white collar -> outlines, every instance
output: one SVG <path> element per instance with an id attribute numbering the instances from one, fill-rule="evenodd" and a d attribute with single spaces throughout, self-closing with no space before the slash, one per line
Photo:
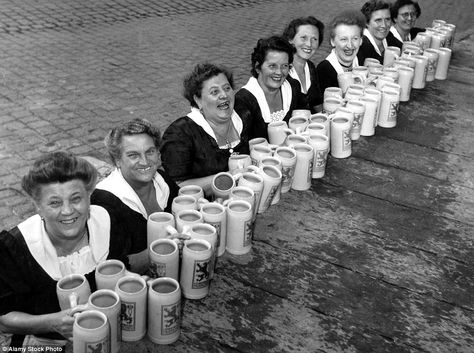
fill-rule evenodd
<path id="1" fill-rule="evenodd" d="M 337 57 L 335 53 L 335 49 L 332 49 L 331 53 L 330 53 L 326 58 L 333 67 L 337 73 L 338 74 L 340 74 L 344 72 L 344 70 Z M 353 60 L 353 62 L 352 66 L 355 67 L 359 66 L 359 64 L 357 56 L 355 56 Z"/>
<path id="2" fill-rule="evenodd" d="M 213 138 L 218 144 L 217 138 L 213 130 L 208 122 L 200 111 L 200 110 L 194 107 L 191 107 L 191 112 L 186 115 L 203 129 L 207 134 Z M 243 124 L 242 120 L 235 110 L 234 110 L 231 117 L 232 123 L 238 134 L 240 136 L 243 130 Z"/>
<path id="3" fill-rule="evenodd" d="M 390 31 L 394 36 L 397 39 L 401 42 L 403 43 L 405 41 L 401 36 L 397 29 L 396 30 L 395 26 L 391 26 Z M 408 41 L 411 41 L 411 35 L 412 34 L 408 33 Z"/>
<path id="4" fill-rule="evenodd" d="M 376 51 L 381 57 L 382 55 L 377 44 L 376 45 L 375 39 L 372 35 L 367 28 L 365 28 L 363 33 L 369 40 Z M 384 48 L 388 47 L 387 46 L 387 42 L 385 37 L 382 42 Z"/>
<path id="5" fill-rule="evenodd" d="M 270 109 L 265 97 L 264 91 L 260 86 L 257 79 L 254 77 L 250 77 L 246 85 L 242 87 L 246 89 L 256 98 L 260 108 L 263 120 L 268 123 L 272 121 L 271 116 Z M 292 89 L 290 84 L 286 79 L 281 86 L 281 90 L 283 105 L 284 117 L 287 114 L 290 108 L 292 96 Z"/>
<path id="6" fill-rule="evenodd" d="M 104 179 L 98 183 L 96 188 L 105 190 L 110 192 L 119 198 L 122 202 L 135 211 L 141 213 L 146 220 L 148 215 L 146 210 L 142 202 L 136 193 L 130 185 L 124 178 L 120 170 L 116 168 Z M 157 172 L 152 180 L 156 193 L 156 199 L 159 206 L 163 209 L 165 209 L 167 205 L 170 192 L 169 187 L 161 175 Z"/>
<path id="7" fill-rule="evenodd" d="M 304 91 L 303 84 L 302 86 L 301 81 L 294 67 L 295 66 L 292 66 L 289 72 L 289 75 L 293 78 L 299 81 L 301 86 L 301 92 L 305 94 L 306 94 L 309 89 L 311 86 L 311 82 L 310 75 L 309 66 L 307 62 L 305 62 L 304 70 L 305 74 L 305 81 L 306 91 Z"/>
<path id="8" fill-rule="evenodd" d="M 51 278 L 58 280 L 64 276 L 61 272 L 59 259 L 56 251 L 45 229 L 43 221 L 39 215 L 34 215 L 18 225 L 18 227 L 24 238 L 29 250 L 33 257 Z M 109 253 L 110 231 L 110 217 L 107 211 L 100 206 L 94 205 L 90 205 L 90 216 L 87 221 L 87 225 L 89 233 L 89 244 L 95 264 L 104 261 Z M 95 268 L 91 268 L 80 274 L 86 274 Z"/>

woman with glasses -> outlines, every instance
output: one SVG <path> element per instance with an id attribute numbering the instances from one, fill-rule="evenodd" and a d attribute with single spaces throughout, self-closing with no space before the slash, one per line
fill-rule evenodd
<path id="1" fill-rule="evenodd" d="M 410 0 L 396 0 L 391 6 L 390 11 L 393 24 L 387 37 L 387 44 L 390 46 L 395 46 L 401 49 L 404 41 L 412 41 L 419 32 L 425 31 L 425 29 L 415 27 L 415 23 L 421 14 L 421 10 L 419 5 L 416 1 Z"/>
<path id="2" fill-rule="evenodd" d="M 295 49 L 285 38 L 278 36 L 258 40 L 257 44 L 251 56 L 252 76 L 245 85 L 236 93 L 236 111 L 245 110 L 249 111 L 251 115 L 249 138 L 261 137 L 268 138 L 267 127 L 268 123 L 281 120 L 288 121 L 294 109 L 308 109 L 304 97 L 300 94 L 301 89 L 298 81 L 288 77 L 294 55 Z"/>
<path id="3" fill-rule="evenodd" d="M 364 32 L 363 41 L 361 46 L 357 55 L 361 65 L 364 65 L 365 59 L 368 58 L 373 58 L 378 60 L 383 65 L 383 60 L 385 48 L 388 46 L 386 38 L 390 30 L 391 23 L 390 10 L 390 4 L 382 0 L 369 0 L 362 6 L 361 11 L 365 17 L 367 23 Z"/>

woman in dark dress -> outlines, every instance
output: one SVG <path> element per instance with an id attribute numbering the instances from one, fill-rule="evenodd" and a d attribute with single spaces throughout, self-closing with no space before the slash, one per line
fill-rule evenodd
<path id="1" fill-rule="evenodd" d="M 139 252 L 146 248 L 146 222 L 138 222 L 143 216 L 128 212 L 127 208 L 118 198 L 110 199 L 106 207 L 91 204 L 90 196 L 97 180 L 97 172 L 89 162 L 65 152 L 54 152 L 38 159 L 22 181 L 22 187 L 32 198 L 39 213 L 32 216 L 9 231 L 1 231 L 0 237 L 0 342 L 5 347 L 21 347 L 24 343 L 30 345 L 64 345 L 72 335 L 73 318 L 68 310 L 60 310 L 56 292 L 56 284 L 59 279 L 68 274 L 84 274 L 89 281 L 91 289 L 95 291 L 94 270 L 98 264 L 107 259 L 119 259 L 129 268 L 128 254 Z"/>
<path id="2" fill-rule="evenodd" d="M 333 49 L 326 59 L 319 63 L 316 69 L 320 88 L 323 93 L 327 87 L 339 87 L 337 76 L 342 73 L 352 71 L 353 67 L 359 66 L 359 62 L 357 56 L 358 51 L 362 41 L 362 32 L 365 26 L 365 20 L 360 11 L 352 10 L 346 10 L 335 16 L 329 25 L 330 43 Z"/>
<path id="3" fill-rule="evenodd" d="M 302 95 L 305 97 L 307 104 L 313 114 L 319 111 L 322 103 L 322 93 L 319 87 L 317 76 L 316 68 L 314 64 L 311 60 L 323 40 L 324 28 L 323 23 L 312 16 L 292 20 L 282 34 L 295 48 L 296 52 L 294 56 L 292 66 L 289 72 L 289 76 L 296 80 L 300 83 Z"/>
<path id="4" fill-rule="evenodd" d="M 179 189 L 175 182 L 161 168 L 161 162 L 159 149 L 161 145 L 161 135 L 159 129 L 148 121 L 143 119 L 134 119 L 113 128 L 107 135 L 105 139 L 105 144 L 111 160 L 115 168 L 108 176 L 97 184 L 96 189 L 108 191 L 117 197 L 133 211 L 139 213 L 146 220 L 151 213 L 160 211 L 171 212 L 171 204 Z"/>
<path id="5" fill-rule="evenodd" d="M 261 137 L 268 138 L 267 126 L 270 122 L 283 120 L 287 122 L 295 109 L 309 109 L 304 98 L 301 94 L 301 88 L 299 82 L 289 77 L 290 66 L 293 61 L 294 49 L 285 38 L 278 36 L 273 37 L 258 40 L 251 57 L 252 67 L 252 76 L 248 81 L 236 94 L 236 111 L 250 111 L 251 117 L 250 138 Z"/>
<path id="6" fill-rule="evenodd" d="M 390 8 L 390 4 L 382 0 L 369 0 L 362 6 L 361 11 L 366 19 L 366 27 L 363 34 L 364 34 L 362 44 L 357 55 L 359 60 L 360 65 L 364 65 L 365 58 L 375 58 L 383 65 L 383 61 L 385 48 L 388 46 L 386 38 L 389 32 L 391 24 Z"/>
<path id="7" fill-rule="evenodd" d="M 391 17 L 393 25 L 391 26 L 390 31 L 387 37 L 387 44 L 390 46 L 395 46 L 401 49 L 404 41 L 413 41 L 419 32 L 424 32 L 426 29 L 414 27 L 417 20 L 421 14 L 421 10 L 419 4 L 413 0 L 397 0 L 390 6 Z"/>
<path id="8" fill-rule="evenodd" d="M 197 64 L 192 72 L 184 79 L 184 95 L 191 104 L 191 112 L 187 115 L 176 120 L 165 130 L 161 150 L 163 165 L 166 171 L 180 186 L 193 184 L 201 186 L 208 196 L 211 192 L 211 181 L 215 174 L 228 170 L 228 159 L 231 154 L 237 153 L 248 154 L 248 124 L 250 117 L 249 112 L 243 109 L 238 112 L 234 109 L 234 95 L 232 74 L 224 68 L 211 64 Z"/>
<path id="9" fill-rule="evenodd" d="M 91 197 L 91 201 L 106 205 L 110 198 L 118 198 L 128 207 L 129 211 L 142 216 L 141 223 L 146 223 L 149 215 L 159 211 L 171 212 L 172 201 L 178 194 L 179 189 L 175 182 L 161 169 L 161 162 L 159 149 L 161 144 L 161 135 L 159 129 L 144 119 L 134 119 L 113 128 L 107 135 L 105 139 L 105 144 L 111 160 L 116 168 L 104 179 L 98 183 Z M 146 248 L 142 253 L 130 255 L 128 260 L 137 272 L 145 272 L 148 267 L 148 251 Z"/>

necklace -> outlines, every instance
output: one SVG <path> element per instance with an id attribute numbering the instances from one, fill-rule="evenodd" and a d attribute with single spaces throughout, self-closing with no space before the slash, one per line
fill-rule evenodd
<path id="1" fill-rule="evenodd" d="M 217 131 L 213 129 L 218 141 L 225 141 L 225 145 L 224 147 L 228 149 L 231 154 L 233 153 L 233 149 L 231 147 L 231 143 L 229 140 L 229 135 L 233 126 L 232 120 L 230 120 L 228 124 L 227 129 L 225 134 L 221 134 L 217 132 Z"/>
<path id="2" fill-rule="evenodd" d="M 350 65 L 345 65 L 340 62 L 339 63 L 342 67 L 344 72 L 345 71 L 352 71 L 353 65 L 353 63 L 349 64 Z"/>

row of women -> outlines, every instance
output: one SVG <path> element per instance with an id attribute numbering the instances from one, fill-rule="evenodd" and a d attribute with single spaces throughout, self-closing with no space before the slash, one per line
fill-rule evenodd
<path id="1" fill-rule="evenodd" d="M 92 290 L 96 289 L 93 273 L 97 265 L 107 259 L 119 259 L 130 269 L 139 272 L 146 256 L 146 219 L 152 212 L 169 211 L 180 186 L 192 184 L 201 186 L 208 197 L 211 191 L 210 184 L 215 174 L 227 170 L 229 156 L 236 153 L 249 154 L 249 139 L 267 136 L 267 125 L 273 121 L 288 120 L 295 109 L 307 109 L 317 113 L 322 102 L 322 94 L 326 87 L 338 86 L 337 75 L 356 66 L 368 56 L 381 60 L 387 44 L 401 46 L 402 42 L 416 35 L 415 21 L 420 15 L 419 5 L 411 0 L 398 0 L 392 5 L 380 0 L 372 0 L 364 4 L 361 11 L 345 11 L 337 15 L 329 25 L 330 42 L 333 49 L 326 59 L 316 66 L 310 61 L 323 39 L 324 25 L 314 17 L 299 18 L 291 21 L 282 35 L 259 40 L 251 55 L 252 75 L 246 84 L 235 93 L 231 72 L 212 64 L 200 64 L 184 79 L 184 95 L 191 105 L 190 113 L 174 121 L 162 135 L 149 121 L 137 119 L 112 129 L 104 140 L 115 170 L 97 185 L 97 170 L 85 160 L 66 152 L 55 152 L 39 158 L 22 180 L 22 187 L 36 205 L 37 213 L 9 231 L 3 231 L 0 236 L 0 344 L 5 347 L 50 344 L 64 345 L 71 337 L 74 320 L 69 310 L 60 310 L 56 294 L 56 282 L 64 276 L 75 273 L 87 275 Z"/>

